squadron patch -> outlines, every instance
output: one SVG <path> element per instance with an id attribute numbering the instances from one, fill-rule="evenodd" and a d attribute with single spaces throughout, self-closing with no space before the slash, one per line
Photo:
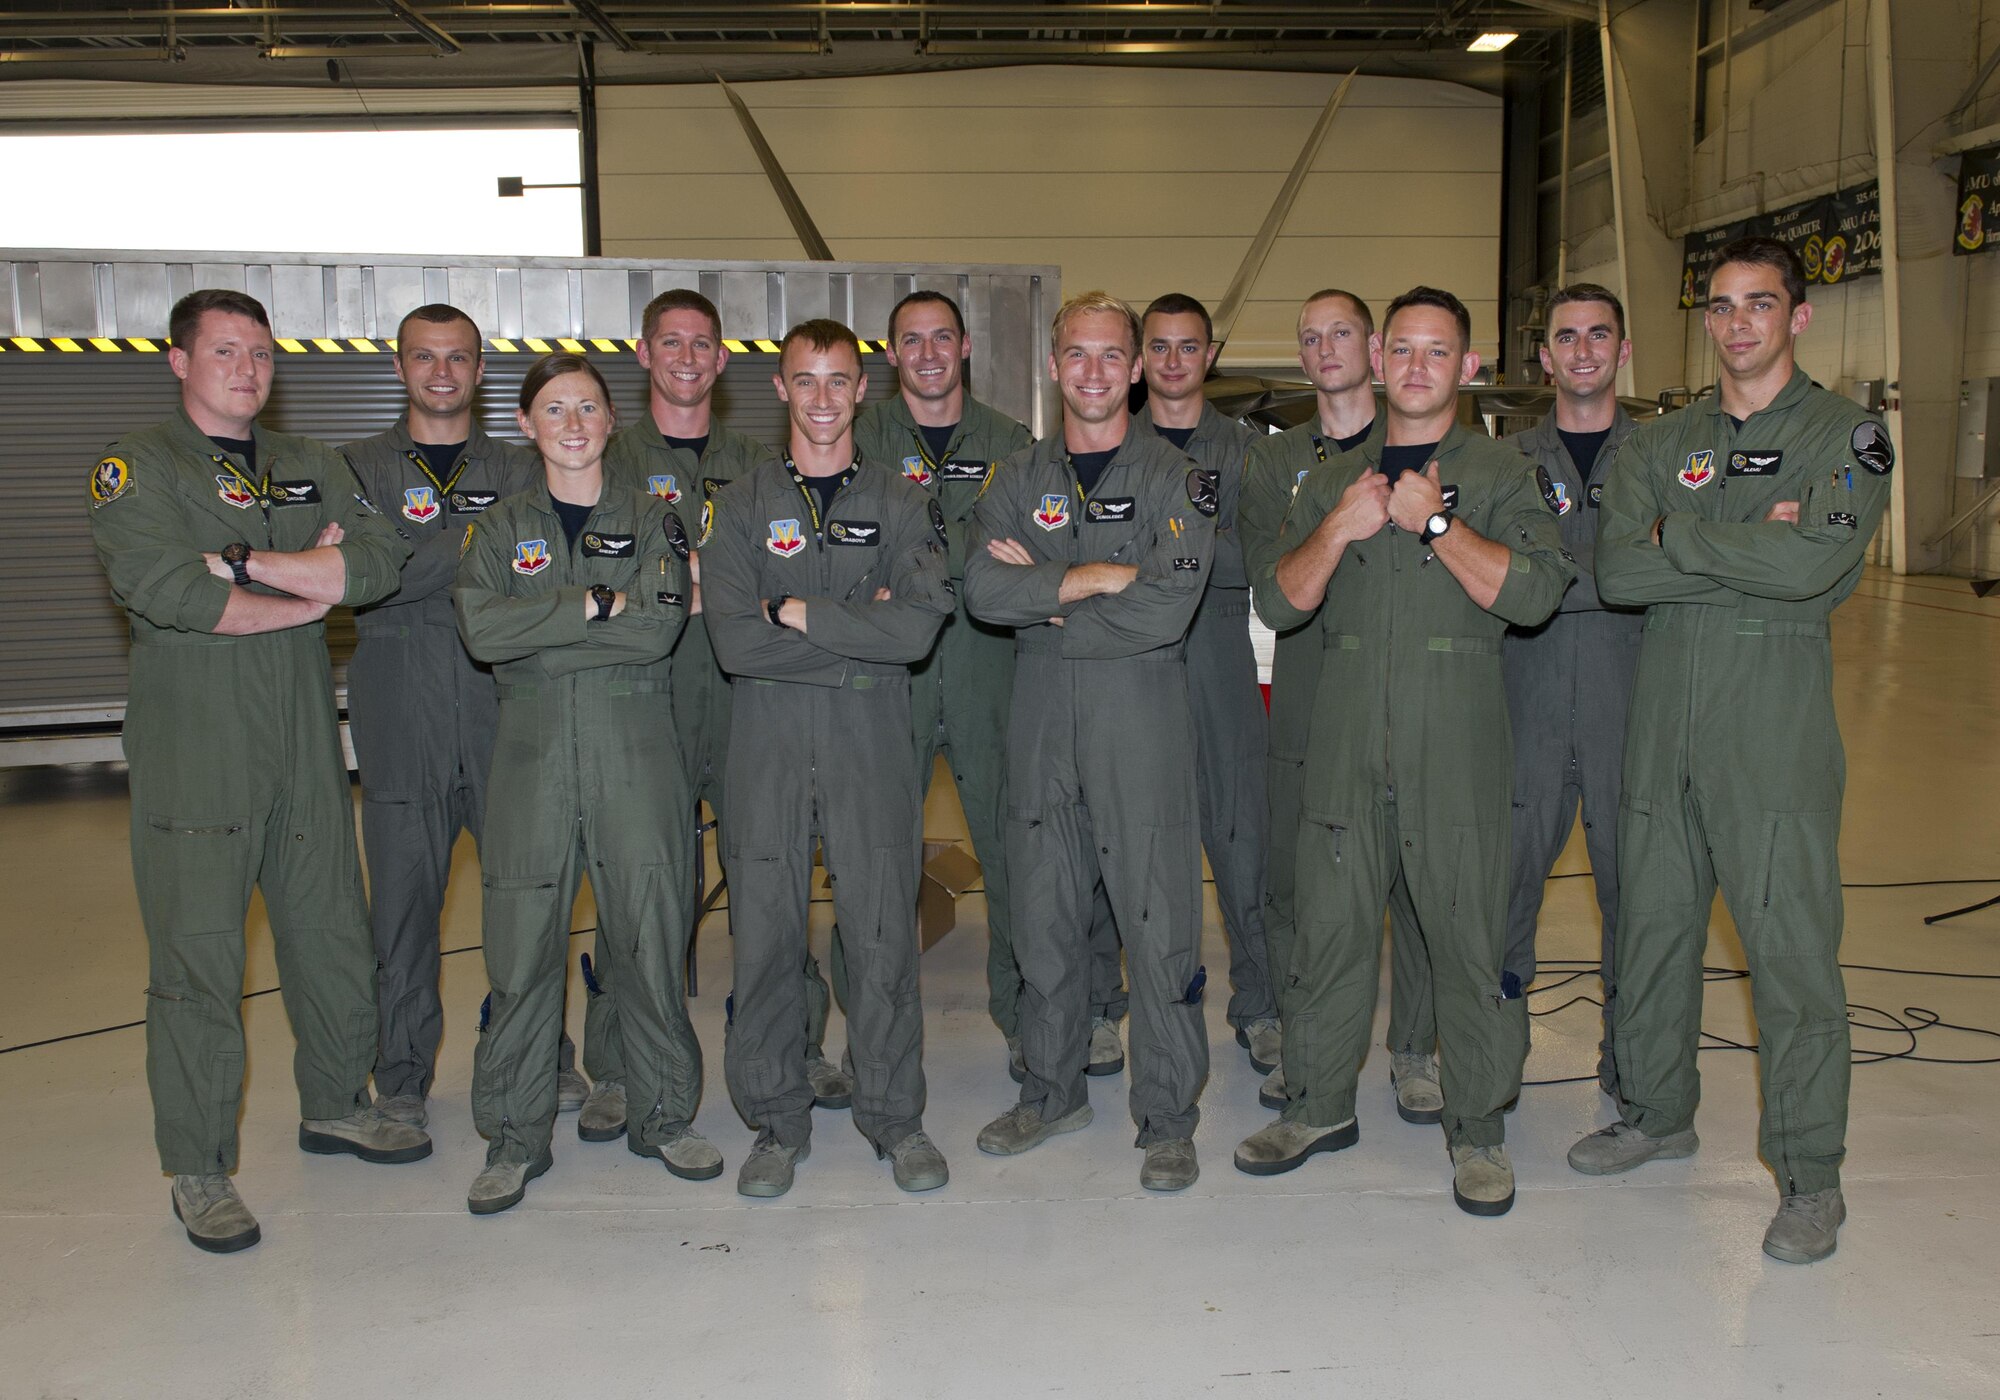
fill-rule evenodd
<path id="1" fill-rule="evenodd" d="M 309 479 L 300 481 L 271 482 L 268 487 L 271 504 L 278 507 L 321 504 L 322 498 L 318 483 Z"/>
<path id="2" fill-rule="evenodd" d="M 936 539 L 940 546 L 948 546 L 948 538 L 945 519 L 939 502 L 933 498 L 928 503 L 930 520 Z"/>
<path id="3" fill-rule="evenodd" d="M 1560 516 L 1566 513 L 1568 506 L 1565 494 L 1553 480 L 1545 467 L 1537 465 L 1535 469 L 1535 476 L 1538 488 L 1546 504 L 1553 513 Z"/>
<path id="4" fill-rule="evenodd" d="M 1201 514 L 1213 518 L 1219 510 L 1219 477 L 1217 471 L 1194 469 L 1187 474 L 1186 486 L 1189 503 Z"/>
<path id="5" fill-rule="evenodd" d="M 595 532 L 586 532 L 582 538 L 582 552 L 585 556 L 608 558 L 634 558 L 635 537 L 631 535 L 608 535 Z"/>
<path id="6" fill-rule="evenodd" d="M 998 469 L 999 464 L 996 462 L 989 465 L 983 478 L 978 492 L 975 497 L 975 501 L 982 497 L 990 486 Z"/>
<path id="7" fill-rule="evenodd" d="M 1858 424 L 1851 435 L 1851 445 L 1859 463 L 1873 475 L 1887 475 L 1894 467 L 1894 451 L 1889 435 L 1883 425 L 1871 419 Z"/>
<path id="8" fill-rule="evenodd" d="M 130 467 L 122 458 L 108 457 L 98 463 L 91 474 L 89 489 L 93 508 L 100 507 L 118 499 L 130 489 L 132 482 Z"/>
<path id="9" fill-rule="evenodd" d="M 1730 477 L 1762 477 L 1778 475 L 1782 465 L 1783 451 L 1733 451 L 1729 457 L 1725 474 Z"/>
<path id="10" fill-rule="evenodd" d="M 429 486 L 408 487 L 404 492 L 404 502 L 401 509 L 402 516 L 414 523 L 425 524 L 438 517 L 442 510 L 433 488 Z"/>
<path id="11" fill-rule="evenodd" d="M 772 553 L 782 558 L 792 557 L 803 549 L 805 542 L 801 532 L 799 518 L 787 518 L 770 522 L 766 548 Z"/>
<path id="12" fill-rule="evenodd" d="M 828 544 L 856 547 L 874 546 L 880 543 L 880 525 L 878 521 L 842 520 L 832 520 L 827 527 Z"/>
<path id="13" fill-rule="evenodd" d="M 243 479 L 233 474 L 216 474 L 215 479 L 218 485 L 218 495 L 221 500 L 235 508 L 244 509 L 257 502 L 257 494 Z"/>
<path id="14" fill-rule="evenodd" d="M 728 483 L 724 479 L 712 477 L 704 477 L 701 482 L 704 498 L 712 497 L 720 488 Z"/>
<path id="15" fill-rule="evenodd" d="M 1594 483 L 1586 488 L 1586 504 L 1592 508 L 1601 508 L 1604 487 L 1602 483 Z"/>
<path id="16" fill-rule="evenodd" d="M 701 528 L 697 547 L 705 547 L 708 543 L 712 533 L 715 517 L 715 502 L 711 499 L 704 502 L 702 510 L 700 524 Z"/>
<path id="17" fill-rule="evenodd" d="M 459 552 L 461 559 L 469 551 L 474 537 L 474 523 L 468 521 L 461 542 Z"/>
<path id="18" fill-rule="evenodd" d="M 921 486 L 928 487 L 935 478 L 933 473 L 919 455 L 910 455 L 902 458 L 902 473 L 904 477 Z"/>
<path id="19" fill-rule="evenodd" d="M 1039 509 L 1032 514 L 1032 521 L 1043 530 L 1052 532 L 1068 524 L 1070 517 L 1067 494 L 1051 493 L 1042 497 Z"/>
<path id="20" fill-rule="evenodd" d="M 1099 523 L 1128 523 L 1136 518 L 1136 499 L 1132 497 L 1101 498 L 1088 501 L 1085 510 L 1087 519 Z"/>
<path id="21" fill-rule="evenodd" d="M 531 577 L 538 575 L 548 567 L 550 560 L 546 539 L 537 539 L 517 542 L 515 555 L 510 566 L 516 573 Z"/>
<path id="22" fill-rule="evenodd" d="M 1681 484 L 1691 490 L 1698 490 L 1715 476 L 1714 464 L 1715 452 L 1711 449 L 1702 449 L 1689 454 L 1677 478 Z"/>
<path id="23" fill-rule="evenodd" d="M 669 512 L 666 523 L 666 534 L 669 545 L 674 554 L 684 562 L 688 560 L 691 552 L 689 542 L 683 525 L 677 513 Z"/>
<path id="24" fill-rule="evenodd" d="M 670 474 L 649 475 L 647 482 L 648 493 L 671 504 L 679 502 L 683 494 L 676 477 Z"/>

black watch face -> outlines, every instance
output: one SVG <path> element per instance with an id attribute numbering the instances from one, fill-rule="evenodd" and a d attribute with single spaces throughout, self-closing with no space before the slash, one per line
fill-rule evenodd
<path id="1" fill-rule="evenodd" d="M 223 561 L 232 565 L 240 564 L 246 561 L 248 553 L 247 546 L 240 542 L 232 542 L 223 548 L 220 555 Z"/>

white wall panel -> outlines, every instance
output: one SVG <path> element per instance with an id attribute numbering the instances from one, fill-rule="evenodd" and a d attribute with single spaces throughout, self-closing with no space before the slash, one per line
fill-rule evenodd
<path id="1" fill-rule="evenodd" d="M 850 260 L 1059 263 L 1069 292 L 1100 286 L 1139 304 L 1168 289 L 1219 301 L 1337 79 L 1324 75 L 1029 67 L 869 78 L 744 84 L 737 88 L 837 257 Z M 1232 364 L 1289 364 L 1297 301 L 1322 285 L 1345 285 L 1379 304 L 1420 281 L 1449 287 L 1469 303 L 1482 352 L 1496 348 L 1502 110 L 1493 97 L 1432 81 L 1368 78 L 1355 81 L 1230 342 Z M 601 88 L 599 120 L 605 254 L 615 257 L 797 257 L 797 245 L 745 138 L 716 88 L 678 86 Z"/>

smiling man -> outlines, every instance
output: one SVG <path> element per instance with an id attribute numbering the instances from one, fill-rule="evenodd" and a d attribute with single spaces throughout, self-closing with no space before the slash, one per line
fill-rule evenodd
<path id="1" fill-rule="evenodd" d="M 922 1128 L 925 1103 L 916 911 L 921 852 L 921 797 L 911 733 L 908 668 L 928 653 L 952 603 L 943 516 L 936 502 L 896 472 L 860 457 L 852 424 L 867 387 L 856 336 L 841 323 L 817 318 L 792 327 L 782 343 L 775 384 L 790 418 L 785 459 L 763 463 L 716 495 L 702 540 L 704 607 L 717 657 L 732 678 L 733 732 L 725 776 L 736 976 L 724 1055 L 729 1087 L 744 1118 L 761 1130 L 738 1175 L 739 1194 L 768 1198 L 785 1194 L 810 1150 L 813 1090 L 805 1072 L 805 958 L 815 840 L 823 854 L 846 958 L 848 1042 L 855 1066 L 853 1120 L 907 1191 L 935 1190 L 949 1179 L 945 1159 Z"/>
<path id="2" fill-rule="evenodd" d="M 149 947 L 147 1069 L 162 1169 L 173 1175 L 172 1208 L 196 1247 L 228 1253 L 257 1244 L 261 1230 L 232 1184 L 245 1062 L 243 1025 L 244 927 L 253 886 L 264 893 L 294 1037 L 301 1149 L 396 1164 L 430 1155 L 430 1138 L 371 1105 L 367 1080 L 376 1049 L 374 961 L 346 773 L 341 759 L 323 617 L 334 606 L 370 603 L 394 590 L 408 548 L 361 499 L 354 476 L 336 452 L 309 439 L 268 432 L 256 423 L 271 391 L 275 345 L 264 306 L 238 291 L 204 290 L 185 295 L 171 310 L 167 362 L 180 384 L 180 410 L 168 422 L 121 437 L 89 474 L 93 541 L 131 630 L 131 680 L 122 742 L 130 767 L 132 864 Z"/>
<path id="3" fill-rule="evenodd" d="M 357 644 L 347 677 L 350 724 L 363 790 L 362 820 L 376 958 L 380 1028 L 374 1079 L 383 1110 L 421 1128 L 444 1024 L 439 989 L 440 924 L 454 845 L 462 829 L 481 842 L 499 702 L 492 670 L 472 660 L 459 636 L 450 593 L 466 528 L 496 502 L 528 487 L 536 472 L 535 454 L 480 431 L 473 410 L 485 367 L 479 329 L 462 310 L 440 303 L 412 309 L 399 325 L 392 364 L 408 400 L 392 428 L 341 449 L 366 495 L 413 551 L 403 565 L 395 594 L 355 613 Z M 564 1044 L 558 1099 L 565 1112 L 580 1107 L 587 1087 L 569 1064 L 575 1050 Z"/>
<path id="4" fill-rule="evenodd" d="M 1607 602 L 1648 608 L 1632 704 L 1618 841 L 1621 868 L 1615 1045 L 1622 1119 L 1574 1144 L 1568 1158 L 1575 1170 L 1601 1175 L 1695 1152 L 1703 957 L 1718 884 L 1745 948 L 1759 1033 L 1760 1151 L 1778 1178 L 1781 1204 L 1763 1238 L 1764 1252 L 1785 1262 L 1808 1263 L 1832 1254 L 1846 1212 L 1840 1182 L 1848 1101 L 1850 1036 L 1838 951 L 1844 919 L 1837 850 L 1845 769 L 1830 687 L 1829 616 L 1861 579 L 1866 547 L 1889 501 L 1894 456 L 1887 429 L 1863 408 L 1814 384 L 1795 360 L 1795 341 L 1812 319 L 1802 266 L 1784 242 L 1746 237 L 1720 249 L 1711 275 L 1705 320 L 1718 357 L 1718 393 L 1633 433 L 1606 484 L 1596 576 Z"/>
<path id="5" fill-rule="evenodd" d="M 1550 618 L 1538 627 L 1510 629 L 1502 653 L 1515 748 L 1512 871 L 1505 973 L 1511 993 L 1526 988 L 1536 978 L 1536 932 L 1548 876 L 1568 839 L 1580 805 L 1600 917 L 1600 966 L 1605 992 L 1598 1078 L 1607 1093 L 1617 1091 L 1612 1040 L 1616 1004 L 1613 952 L 1617 920 L 1619 861 L 1616 839 L 1626 726 L 1643 622 L 1641 611 L 1608 606 L 1597 588 L 1595 561 L 1605 482 L 1635 423 L 1617 402 L 1616 374 L 1630 357 L 1623 307 L 1612 291 L 1581 282 L 1557 291 L 1547 303 L 1547 338 L 1539 357 L 1557 392 L 1554 406 L 1536 427 L 1508 440 L 1543 470 L 1555 489 L 1563 544 L 1576 561 L 1577 577 Z"/>
<path id="6" fill-rule="evenodd" d="M 1008 861 L 1013 871 L 1034 873 L 1015 888 L 1016 948 L 1024 981 L 1022 1032 L 1026 1072 L 1018 1103 L 980 1131 L 978 1148 L 994 1155 L 1014 1155 L 1092 1121 L 1086 1081 L 1091 1025 L 1090 929 L 1095 887 L 1101 882 L 1126 946 L 1132 982 L 1131 1111 L 1145 1155 L 1139 1182 L 1147 1190 L 1183 1190 L 1199 1176 L 1193 1138 L 1209 1053 L 1202 1011 L 1200 856 L 1184 642 L 1211 565 L 1218 490 L 1214 476 L 1154 434 L 1133 431 L 1126 396 L 1142 372 L 1139 322 L 1127 305 L 1101 291 L 1066 300 L 1052 321 L 1049 371 L 1064 401 L 1061 430 L 999 466 L 979 499 L 967 555 L 966 602 L 976 618 L 1015 629 L 1016 658 L 1008 746 Z"/>
<path id="7" fill-rule="evenodd" d="M 1383 915 L 1398 887 L 1405 891 L 1435 988 L 1441 1047 L 1442 1115 L 1458 1206 L 1473 1215 L 1502 1215 L 1514 1204 L 1514 1176 L 1504 1145 L 1503 1105 L 1517 1094 L 1526 1032 L 1526 1001 L 1502 996 L 1511 764 L 1499 652 L 1504 628 L 1544 620 L 1575 573 L 1561 549 L 1551 489 L 1541 489 L 1516 452 L 1456 424 L 1457 388 L 1477 371 L 1467 310 L 1451 293 L 1419 286 L 1389 305 L 1375 362 L 1387 392 L 1386 432 L 1305 477 L 1284 526 L 1267 618 L 1293 627 L 1317 614 L 1324 655 L 1307 749 L 1298 850 L 1297 912 L 1283 1054 L 1290 1100 L 1282 1117 L 1238 1146 L 1236 1167 L 1257 1176 L 1281 1173 L 1357 1142 L 1356 1083 L 1372 1024 Z"/>

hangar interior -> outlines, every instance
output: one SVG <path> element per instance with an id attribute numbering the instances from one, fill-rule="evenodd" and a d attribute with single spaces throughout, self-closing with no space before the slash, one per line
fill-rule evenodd
<path id="1" fill-rule="evenodd" d="M 0 993 L 0 1099 L 14 1118 L 1 1197 L 0 1394 L 842 1395 L 1767 1394 L 1989 1396 L 2000 1386 L 1993 1330 L 2000 910 L 1926 923 L 2000 885 L 1995 575 L 2000 562 L 2000 204 L 1966 213 L 1969 172 L 2000 144 L 2000 0 L 1209 0 L 1205 3 L 450 3 L 26 0 L 0 15 L 0 138 L 75 137 L 75 167 L 0 201 L 0 935 L 14 974 Z M 967 302 L 978 396 L 1048 431 L 1047 319 L 1062 294 L 1101 287 L 1138 304 L 1179 289 L 1218 310 L 1222 372 L 1274 404 L 1301 398 L 1292 317 L 1316 288 L 1345 286 L 1377 306 L 1419 282 L 1459 294 L 1492 391 L 1538 385 L 1548 294 L 1587 279 L 1623 297 L 1633 349 L 1620 394 L 1670 408 L 1708 390 L 1718 370 L 1699 306 L 1702 249 L 1752 223 L 1796 243 L 1814 280 L 1799 361 L 1821 384 L 1883 413 L 1897 451 L 1894 491 L 1861 586 L 1833 618 L 1834 690 L 1850 764 L 1841 849 L 1854 1072 L 1847 1180 L 1852 1219 L 1832 1260 L 1799 1271 L 1757 1254 L 1772 1178 L 1756 1152 L 1755 1032 L 1734 920 L 1718 901 L 1707 956 L 1700 1156 L 1624 1179 L 1574 1175 L 1563 1151 L 1615 1112 L 1595 1086 L 1597 927 L 1580 829 L 1549 884 L 1525 1094 L 1507 1123 L 1523 1199 L 1502 1222 L 1453 1210 L 1438 1131 L 1397 1122 L 1380 1036 L 1363 1072 L 1361 1148 L 1268 1181 L 1232 1171 L 1228 1148 L 1269 1118 L 1213 994 L 1199 1184 L 1174 1199 L 1136 1189 L 1121 1077 L 1093 1081 L 1096 1123 L 1018 1160 L 981 1157 L 972 1136 L 1014 1093 L 985 1003 L 982 892 L 960 898 L 957 929 L 922 958 L 931 1129 L 955 1172 L 948 1191 L 903 1197 L 838 1112 L 818 1112 L 816 1154 L 782 1202 L 753 1203 L 558 1129 L 555 1170 L 507 1217 L 469 1222 L 462 1194 L 481 1157 L 466 1101 L 483 975 L 477 851 L 461 838 L 443 934 L 447 1027 L 426 1164 L 375 1168 L 294 1151 L 288 1033 L 263 906 L 250 919 L 242 1186 L 268 1238 L 234 1260 L 185 1247 L 152 1158 L 142 1040 L 145 946 L 127 862 L 120 624 L 90 550 L 79 482 L 105 440 L 165 415 L 174 393 L 157 353 L 171 291 L 230 284 L 266 298 L 286 339 L 269 421 L 335 443 L 381 430 L 401 403 L 382 353 L 401 309 L 442 295 L 491 315 L 482 422 L 500 432 L 534 345 L 576 341 L 604 367 L 623 412 L 645 412 L 631 320 L 653 290 L 693 285 L 722 304 L 737 354 L 722 385 L 724 420 L 767 440 L 781 429 L 765 345 L 801 314 L 835 313 L 879 345 L 895 295 L 929 285 Z M 231 207 L 256 199 L 256 170 L 189 170 L 184 207 L 130 210 L 91 168 L 88 141 L 101 135 L 422 131 L 474 130 L 575 132 L 579 258 L 468 257 L 452 235 L 484 209 L 422 207 L 422 170 L 382 172 L 383 221 L 436 228 L 418 251 L 315 242 L 315 209 L 286 246 L 231 241 Z M 699 1124 L 734 1166 L 751 1141 L 721 1081 L 730 968 L 725 894 L 700 927 L 694 1020 L 708 1058 Z M 107 211 L 97 236 L 55 248 L 35 234 L 34 210 L 81 202 Z M 964 840 L 964 817 L 940 766 L 925 831 Z M 1213 991 L 1230 961 L 1211 889 L 1203 949 Z M 572 941 L 586 951 L 597 919 L 586 891 Z M 874 351 L 875 398 L 895 383 Z"/>

